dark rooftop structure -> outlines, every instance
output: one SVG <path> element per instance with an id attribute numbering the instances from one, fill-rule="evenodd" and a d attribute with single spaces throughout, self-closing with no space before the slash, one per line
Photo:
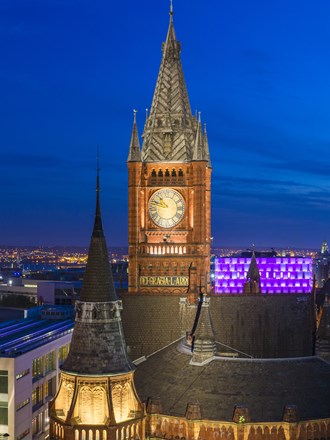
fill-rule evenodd
<path id="1" fill-rule="evenodd" d="M 301 421 L 330 417 L 330 364 L 316 357 L 257 360 L 253 359 L 229 359 L 218 357 L 211 358 L 202 365 L 194 365 L 190 363 L 192 356 L 184 352 L 176 342 L 172 345 L 154 354 L 138 365 L 135 377 L 137 392 L 142 400 L 146 400 L 150 397 L 156 397 L 160 399 L 162 404 L 163 414 L 185 417 L 187 404 L 191 402 L 197 402 L 201 405 L 203 419 L 228 421 L 232 421 L 234 407 L 238 405 L 248 406 L 251 417 L 251 422 L 274 421 L 282 421 L 283 410 L 286 405 L 297 405 Z"/>

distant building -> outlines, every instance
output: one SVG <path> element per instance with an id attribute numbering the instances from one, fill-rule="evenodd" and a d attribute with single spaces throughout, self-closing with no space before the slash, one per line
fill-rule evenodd
<path id="1" fill-rule="evenodd" d="M 321 250 L 314 259 L 313 264 L 313 269 L 316 279 L 316 284 L 319 289 L 322 289 L 325 284 L 330 276 L 330 256 L 328 244 L 326 240 L 322 243 Z"/>
<path id="2" fill-rule="evenodd" d="M 262 295 L 263 294 L 311 293 L 313 282 L 312 259 L 305 257 L 257 257 L 256 260 L 260 273 L 260 287 Z M 243 293 L 243 287 L 247 277 L 250 264 L 251 258 L 232 256 L 234 257 L 223 257 L 215 259 L 214 280 L 214 292 L 217 294 L 239 294 Z"/>
<path id="3" fill-rule="evenodd" d="M 329 247 L 327 241 L 325 240 L 322 244 L 321 250 L 321 254 L 324 255 L 330 256 L 329 249 Z"/>
<path id="4" fill-rule="evenodd" d="M 71 305 L 75 300 L 77 296 L 77 291 L 80 291 L 81 282 L 76 282 L 50 281 L 42 280 L 20 279 L 20 282 L 15 284 L 10 283 L 6 284 L 0 284 L 0 307 L 10 307 L 27 308 L 42 304 L 51 305 Z"/>
<path id="5" fill-rule="evenodd" d="M 16 321 L 5 322 L 0 324 L 0 432 L 9 434 L 11 440 L 29 440 L 33 438 L 44 439 L 48 438 L 49 426 L 48 403 L 57 391 L 59 368 L 66 358 L 71 340 L 73 326 L 72 311 L 71 307 L 54 307 L 42 307 L 30 311 L 30 317 Z"/>

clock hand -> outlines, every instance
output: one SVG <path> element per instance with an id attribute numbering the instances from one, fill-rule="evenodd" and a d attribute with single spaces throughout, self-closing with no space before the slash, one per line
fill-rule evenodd
<path id="1" fill-rule="evenodd" d="M 162 206 L 160 202 L 152 201 L 151 204 L 157 206 Z"/>
<path id="2" fill-rule="evenodd" d="M 161 207 L 166 208 L 168 208 L 168 205 L 162 200 L 164 199 L 160 199 L 160 203 Z"/>
<path id="3" fill-rule="evenodd" d="M 160 201 L 156 202 L 158 201 L 152 201 L 151 203 L 154 205 L 159 206 L 163 208 L 168 208 L 168 206 L 161 198 Z"/>

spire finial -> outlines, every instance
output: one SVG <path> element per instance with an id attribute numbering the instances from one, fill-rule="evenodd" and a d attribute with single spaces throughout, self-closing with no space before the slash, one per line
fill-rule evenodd
<path id="1" fill-rule="evenodd" d="M 99 192 L 100 192 L 100 168 L 99 163 L 100 159 L 99 154 L 99 144 L 97 144 L 96 150 L 96 174 L 97 180 L 96 191 Z"/>
<path id="2" fill-rule="evenodd" d="M 170 0 L 170 12 L 169 12 L 171 19 L 174 13 L 173 10 L 173 0 Z"/>
<path id="3" fill-rule="evenodd" d="M 134 119 L 134 125 L 136 122 L 136 115 L 138 111 L 139 110 L 133 109 Z"/>
<path id="4" fill-rule="evenodd" d="M 201 123 L 201 111 L 198 111 L 198 122 Z"/>

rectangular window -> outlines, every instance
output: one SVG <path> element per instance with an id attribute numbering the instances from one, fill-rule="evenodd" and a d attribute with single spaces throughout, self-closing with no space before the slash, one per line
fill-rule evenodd
<path id="1" fill-rule="evenodd" d="M 69 350 L 69 344 L 67 344 L 59 348 L 58 353 L 58 359 L 59 365 L 62 365 L 65 360 L 66 360 Z"/>
<path id="2" fill-rule="evenodd" d="M 46 374 L 54 370 L 55 368 L 55 351 L 53 351 L 49 353 L 45 356 L 45 374 Z"/>
<path id="3" fill-rule="evenodd" d="M 55 377 L 49 380 L 44 383 L 44 395 L 45 399 L 52 397 L 55 395 L 56 385 L 56 379 Z"/>
<path id="4" fill-rule="evenodd" d="M 42 431 L 42 414 L 39 414 L 39 415 L 32 419 L 32 435 L 36 435 L 38 433 Z"/>
<path id="5" fill-rule="evenodd" d="M 30 403 L 30 399 L 28 398 L 26 399 L 22 402 L 16 406 L 16 411 L 18 411 Z"/>
<path id="6" fill-rule="evenodd" d="M 0 425 L 8 425 L 8 371 L 4 370 L 0 370 Z"/>
<path id="7" fill-rule="evenodd" d="M 8 403 L 6 402 L 0 402 L 0 425 L 8 425 Z"/>
<path id="8" fill-rule="evenodd" d="M 23 371 L 22 372 L 17 374 L 16 376 L 16 380 L 18 380 L 27 375 L 30 373 L 30 369 L 27 369 Z"/>
<path id="9" fill-rule="evenodd" d="M 42 357 L 41 357 L 34 359 L 32 365 L 32 374 L 33 380 L 37 380 L 39 378 L 43 376 L 43 361 Z"/>
<path id="10" fill-rule="evenodd" d="M 42 385 L 37 387 L 32 391 L 32 399 L 33 411 L 34 411 L 43 404 L 43 387 Z"/>
<path id="11" fill-rule="evenodd" d="M 4 370 L 0 370 L 0 394 L 8 394 L 8 371 Z"/>

